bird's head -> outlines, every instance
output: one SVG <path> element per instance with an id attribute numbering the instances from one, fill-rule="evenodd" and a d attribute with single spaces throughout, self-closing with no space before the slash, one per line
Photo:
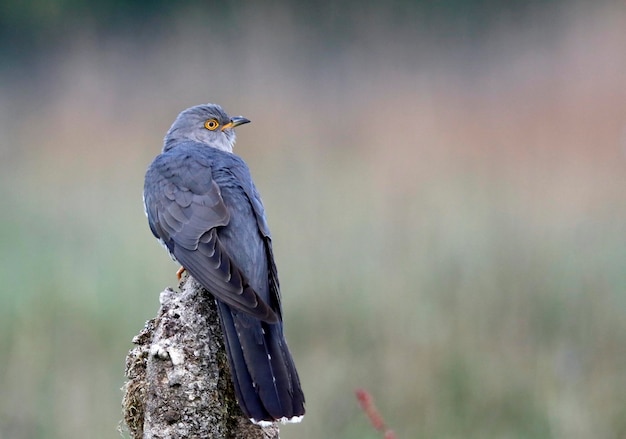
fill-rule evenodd
<path id="1" fill-rule="evenodd" d="M 232 152 L 236 137 L 234 127 L 250 122 L 249 120 L 240 116 L 229 117 L 219 105 L 213 104 L 204 104 L 189 108 L 180 113 L 168 131 L 165 137 L 163 151 L 164 152 L 174 147 L 178 142 L 185 141 L 196 141 L 227 152 Z"/>

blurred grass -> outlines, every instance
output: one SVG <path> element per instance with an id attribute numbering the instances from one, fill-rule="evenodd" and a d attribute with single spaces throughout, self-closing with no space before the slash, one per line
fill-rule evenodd
<path id="1" fill-rule="evenodd" d="M 352 393 L 356 387 L 368 387 L 397 437 L 462 438 L 621 438 L 626 436 L 626 197 L 625 193 L 626 65 L 623 9 L 600 8 L 592 14 L 564 14 L 558 26 L 495 31 L 488 45 L 471 49 L 479 61 L 466 64 L 468 51 L 430 40 L 415 48 L 386 27 L 368 27 L 332 55 L 320 50 L 286 15 L 272 15 L 276 29 L 254 14 L 241 34 L 225 46 L 200 27 L 180 24 L 145 47 L 120 39 L 94 40 L 87 34 L 52 54 L 35 79 L 14 78 L 0 86 L 1 221 L 0 246 L 0 438 L 117 437 L 125 355 L 133 337 L 158 308 L 158 292 L 174 282 L 175 266 L 151 237 L 141 207 L 142 176 L 170 122 L 183 107 L 211 100 L 254 121 L 239 131 L 238 153 L 248 161 L 267 208 L 283 290 L 287 332 L 307 396 L 309 414 L 302 425 L 283 427 L 283 437 L 375 438 Z"/>

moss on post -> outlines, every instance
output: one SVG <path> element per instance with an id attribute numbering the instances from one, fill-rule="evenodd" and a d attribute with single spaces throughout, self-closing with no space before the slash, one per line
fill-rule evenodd
<path id="1" fill-rule="evenodd" d="M 276 424 L 262 428 L 251 423 L 242 413 L 235 398 L 219 320 L 214 298 L 190 277 L 181 283 L 180 293 L 168 288 L 159 295 L 161 305 L 157 317 L 147 322 L 144 328 L 132 341 L 136 346 L 129 353 L 126 360 L 126 375 L 128 380 L 125 385 L 123 403 L 124 421 L 132 438 L 227 438 L 250 439 L 279 439 L 279 430 Z"/>

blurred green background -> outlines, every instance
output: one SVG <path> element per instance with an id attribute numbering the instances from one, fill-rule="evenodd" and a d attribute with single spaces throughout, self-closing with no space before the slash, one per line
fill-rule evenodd
<path id="1" fill-rule="evenodd" d="M 0 438 L 117 438 L 125 355 L 145 321 L 157 313 L 159 292 L 175 283 L 175 266 L 149 233 L 141 201 L 144 171 L 161 147 L 162 136 L 181 109 L 211 101 L 254 121 L 240 129 L 236 152 L 249 163 L 268 212 L 282 284 L 287 333 L 307 396 L 308 414 L 302 424 L 282 428 L 283 438 L 377 438 L 354 398 L 354 388 L 366 387 L 399 438 L 626 438 L 626 8 L 622 2 L 358 1 L 185 2 L 35 0 L 1 3 L 0 16 Z"/>

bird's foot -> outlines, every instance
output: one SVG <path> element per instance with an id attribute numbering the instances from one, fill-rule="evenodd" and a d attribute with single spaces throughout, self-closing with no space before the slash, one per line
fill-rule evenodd
<path id="1" fill-rule="evenodd" d="M 186 270 L 185 268 L 181 266 L 177 271 L 176 274 L 178 280 L 180 283 L 183 274 Z"/>

